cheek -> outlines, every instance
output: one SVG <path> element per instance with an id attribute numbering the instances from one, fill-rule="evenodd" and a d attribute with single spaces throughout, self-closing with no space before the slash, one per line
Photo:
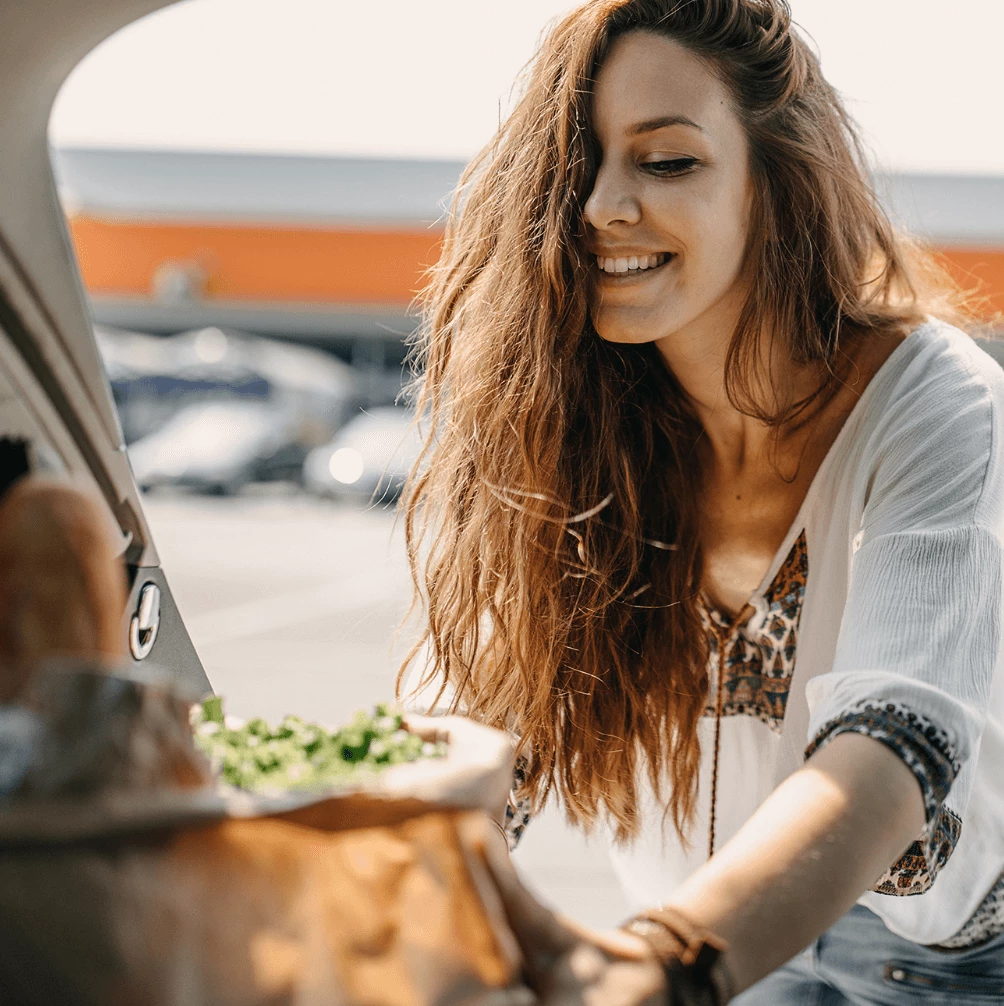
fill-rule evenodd
<path id="1" fill-rule="evenodd" d="M 746 251 L 746 216 L 737 212 L 734 206 L 725 204 L 709 207 L 692 233 L 692 240 L 681 264 L 679 295 L 686 301 L 688 311 L 700 313 L 730 294 L 740 279 Z"/>
<path id="2" fill-rule="evenodd" d="M 699 220 L 693 221 L 689 251 L 685 258 L 684 264 L 687 281 L 702 289 L 709 296 L 719 296 L 735 283 L 742 269 L 747 246 L 748 212 L 745 200 L 726 198 L 703 206 Z"/>

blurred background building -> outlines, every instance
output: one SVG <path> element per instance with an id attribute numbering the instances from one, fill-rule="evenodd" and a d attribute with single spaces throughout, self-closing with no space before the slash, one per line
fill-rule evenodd
<path id="1" fill-rule="evenodd" d="M 414 327 L 410 307 L 425 270 L 438 258 L 442 225 L 464 162 L 448 161 L 141 150 L 62 148 L 55 159 L 83 278 L 99 324 L 162 334 L 212 325 L 324 346 L 355 366 L 399 366 L 403 339 Z M 879 187 L 895 222 L 932 244 L 967 285 L 981 287 L 991 307 L 1004 311 L 1004 176 L 898 173 L 879 176 Z"/>
<path id="2" fill-rule="evenodd" d="M 371 413 L 366 423 L 355 422 L 356 439 L 370 432 L 369 456 L 344 461 L 351 444 L 335 446 L 343 461 L 327 471 L 315 461 L 305 485 L 320 492 L 340 489 L 357 500 L 379 480 L 373 466 L 394 457 L 393 435 L 413 446 L 404 411 L 393 411 L 402 386 L 406 341 L 416 325 L 412 305 L 424 272 L 437 260 L 446 206 L 463 166 L 462 162 L 65 148 L 55 155 L 60 190 L 137 476 L 145 488 L 171 484 L 230 493 L 253 481 L 302 480 L 307 452 L 325 443 L 362 408 Z M 387 487 L 394 496 L 414 451 L 403 453 Z"/>
<path id="3" fill-rule="evenodd" d="M 60 184 L 82 273 L 98 323 L 161 333 L 212 325 L 310 342 L 331 348 L 348 360 L 378 356 L 362 347 L 380 347 L 390 362 L 400 362 L 400 339 L 412 330 L 409 308 L 425 270 L 437 260 L 443 222 L 464 162 L 451 160 L 389 159 L 143 150 L 62 148 L 55 155 Z M 894 221 L 934 246 L 968 285 L 981 285 L 997 310 L 1004 310 L 1004 176 L 914 173 L 880 174 L 877 184 Z"/>

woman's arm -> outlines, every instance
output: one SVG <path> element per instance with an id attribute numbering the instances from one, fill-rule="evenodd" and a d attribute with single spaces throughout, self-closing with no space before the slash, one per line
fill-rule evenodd
<path id="1" fill-rule="evenodd" d="M 870 737 L 847 733 L 837 736 L 775 790 L 735 836 L 684 883 L 666 904 L 729 943 L 725 959 L 736 993 L 753 984 L 799 952 L 839 919 L 920 834 L 924 826 L 924 806 L 917 778 L 894 751 Z"/>
<path id="2" fill-rule="evenodd" d="M 919 835 L 924 825 L 923 801 L 916 778 L 896 753 L 870 737 L 846 732 L 834 738 L 776 790 L 733 839 L 687 881 L 665 906 L 679 911 L 691 923 L 727 940 L 730 946 L 724 957 L 734 993 L 744 990 L 796 954 L 838 920 Z M 651 1006 L 668 1001 L 662 975 L 644 941 L 628 933 L 595 934 L 554 915 L 521 886 L 501 840 L 487 830 L 479 844 L 496 881 L 506 915 L 522 951 L 526 979 L 543 1006 Z M 670 1002 L 691 1001 L 670 996 Z"/>

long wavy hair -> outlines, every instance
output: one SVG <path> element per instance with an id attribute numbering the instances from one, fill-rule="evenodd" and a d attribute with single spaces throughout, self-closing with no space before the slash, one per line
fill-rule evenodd
<path id="1" fill-rule="evenodd" d="M 594 81 L 613 40 L 629 31 L 667 35 L 704 59 L 727 85 L 748 138 L 754 196 L 745 265 L 749 293 L 728 352 L 725 387 L 735 407 L 778 428 L 805 407 L 761 375 L 757 339 L 768 330 L 795 362 L 819 365 L 821 394 L 834 383 L 853 340 L 914 325 L 926 311 L 923 289 L 935 270 L 895 233 L 873 194 L 855 128 L 806 43 L 793 29 L 786 0 L 591 0 L 556 24 L 531 62 L 516 107 L 464 173 L 446 230 L 444 249 L 423 293 L 424 320 L 412 347 L 415 405 L 425 424 L 425 453 L 411 475 L 404 502 L 407 542 L 423 629 L 400 674 L 424 654 L 423 683 L 438 682 L 467 715 L 517 733 L 527 764 L 525 791 L 537 806 L 556 788 L 570 820 L 587 828 L 604 813 L 622 842 L 638 831 L 638 770 L 645 771 L 682 838 L 694 811 L 700 751 L 697 729 L 708 699 L 707 651 L 696 600 L 702 573 L 698 507 L 702 476 L 694 449 L 702 428 L 686 396 L 653 345 L 611 344 L 598 337 L 589 317 L 595 259 L 588 254 L 583 210 L 596 173 L 597 147 L 590 120 Z"/>

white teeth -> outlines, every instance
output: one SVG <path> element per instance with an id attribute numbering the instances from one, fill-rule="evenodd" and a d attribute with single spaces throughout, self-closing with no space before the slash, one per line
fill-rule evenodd
<path id="1" fill-rule="evenodd" d="M 630 272 L 637 272 L 655 268 L 661 265 L 666 261 L 668 256 L 664 254 L 635 256 L 619 258 L 613 258 L 597 256 L 598 267 L 607 274 L 624 274 Z"/>

